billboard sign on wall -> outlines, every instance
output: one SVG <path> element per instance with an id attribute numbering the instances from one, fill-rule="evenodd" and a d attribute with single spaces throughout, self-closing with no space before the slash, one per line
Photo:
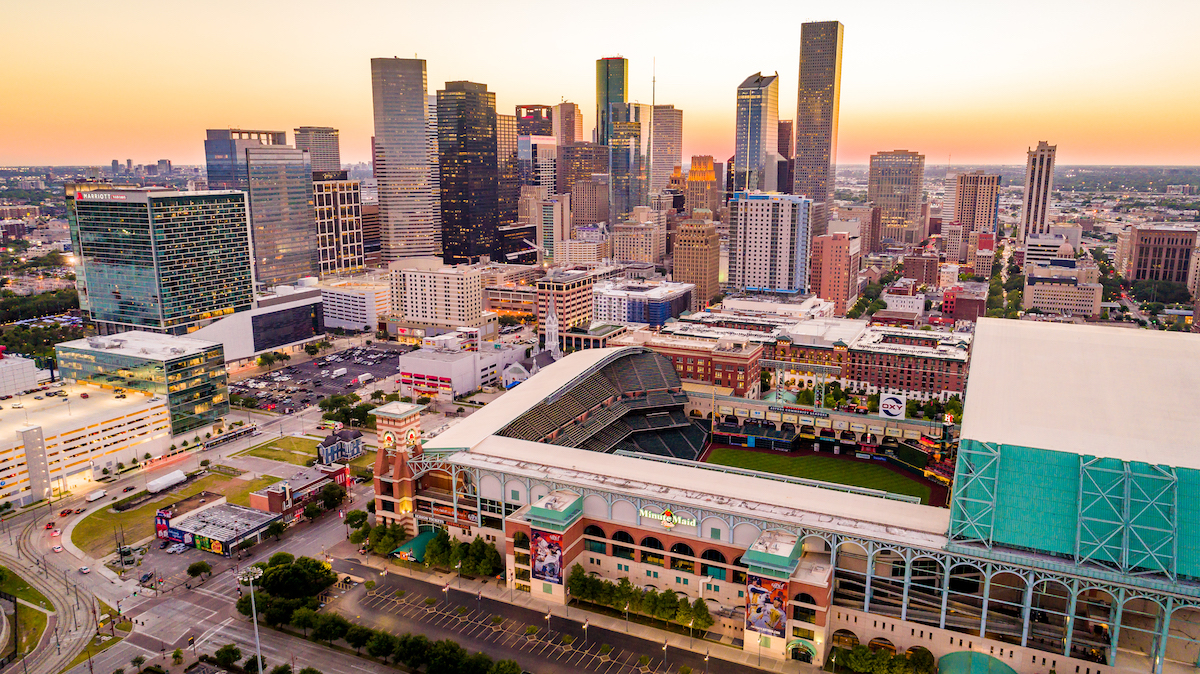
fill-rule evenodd
<path id="1" fill-rule="evenodd" d="M 899 419 L 906 419 L 906 405 L 907 401 L 905 396 L 898 394 L 881 394 L 879 402 L 879 411 L 880 415 L 886 418 Z"/>
<path id="2" fill-rule="evenodd" d="M 769 636 L 784 637 L 786 621 L 785 607 L 787 600 L 787 581 L 747 574 L 746 609 L 746 629 Z"/>
<path id="3" fill-rule="evenodd" d="M 531 529 L 532 573 L 533 578 L 543 581 L 562 585 L 563 581 L 562 559 L 563 555 L 562 544 L 562 533 L 548 532 Z"/>

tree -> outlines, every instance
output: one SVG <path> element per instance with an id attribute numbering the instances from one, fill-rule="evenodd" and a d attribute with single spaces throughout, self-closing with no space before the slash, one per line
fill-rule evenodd
<path id="1" fill-rule="evenodd" d="M 274 667 L 270 670 L 269 674 L 292 674 L 292 669 L 290 665 L 285 663 Z"/>
<path id="2" fill-rule="evenodd" d="M 356 509 L 346 513 L 345 522 L 350 528 L 357 529 L 363 526 L 367 521 L 368 515 L 365 511 Z"/>
<path id="3" fill-rule="evenodd" d="M 201 468 L 207 468 L 211 463 L 211 461 L 207 459 L 200 461 Z"/>
<path id="4" fill-rule="evenodd" d="M 315 344 L 310 343 L 305 345 L 304 349 L 307 355 L 311 356 L 309 357 L 315 356 L 319 353 L 319 349 Z"/>
<path id="5" fill-rule="evenodd" d="M 678 601 L 678 607 L 675 616 L 672 618 L 681 625 L 688 625 L 693 626 L 694 613 L 691 603 L 687 601 L 686 596 L 680 601 Z"/>
<path id="6" fill-rule="evenodd" d="M 523 670 L 517 662 L 513 660 L 500 660 L 494 664 L 488 674 L 521 674 Z"/>
<path id="7" fill-rule="evenodd" d="M 462 664 L 466 657 L 466 652 L 460 645 L 450 639 L 444 639 L 433 643 L 429 651 L 429 656 L 427 668 L 427 674 L 459 674 Z"/>
<path id="8" fill-rule="evenodd" d="M 399 638 L 395 655 L 395 659 L 414 669 L 421 667 L 428 661 L 430 645 L 429 640 L 423 635 L 406 634 Z"/>
<path id="9" fill-rule="evenodd" d="M 338 614 L 318 614 L 313 629 L 313 635 L 315 639 L 325 641 L 332 646 L 332 642 L 345 636 L 350 627 L 350 622 Z"/>
<path id="10" fill-rule="evenodd" d="M 231 667 L 241 659 L 242 653 L 240 649 L 235 644 L 228 644 L 218 649 L 213 656 L 217 663 L 223 668 L 227 669 Z"/>
<path id="11" fill-rule="evenodd" d="M 260 660 L 257 655 L 250 655 L 242 665 L 243 670 L 248 674 L 263 674 L 263 670 L 266 666 L 265 659 Z"/>
<path id="12" fill-rule="evenodd" d="M 345 639 L 348 644 L 356 649 L 356 655 L 360 652 L 362 647 L 368 643 L 374 635 L 374 631 L 368 628 L 358 625 L 351 625 L 346 632 Z"/>
<path id="13" fill-rule="evenodd" d="M 916 648 L 911 652 L 910 659 L 913 669 L 918 674 L 934 674 L 936 671 L 936 664 L 931 652 L 923 648 Z"/>
<path id="14" fill-rule="evenodd" d="M 142 665 L 144 665 L 146 661 L 145 657 L 141 655 L 138 655 L 131 658 L 130 662 L 133 666 L 137 668 L 138 672 L 141 672 Z"/>
<path id="15" fill-rule="evenodd" d="M 375 632 L 366 645 L 367 653 L 373 657 L 380 659 L 386 663 L 396 650 L 397 638 L 385 632 Z"/>
<path id="16" fill-rule="evenodd" d="M 323 512 L 323 509 L 319 503 L 315 502 L 310 502 L 303 508 L 303 516 L 310 520 L 313 520 Z"/>
<path id="17" fill-rule="evenodd" d="M 205 561 L 198 561 L 189 565 L 187 569 L 187 573 L 189 576 L 194 578 L 206 574 L 210 574 L 212 570 L 211 565 Z"/>
<path id="18" fill-rule="evenodd" d="M 865 673 L 870 671 L 873 663 L 873 659 L 871 651 L 864 645 L 858 644 L 847 654 L 845 664 L 849 668 L 855 672 Z"/>
<path id="19" fill-rule="evenodd" d="M 178 665 L 183 663 L 184 656 L 181 648 L 176 648 L 171 655 L 173 664 Z"/>
<path id="20" fill-rule="evenodd" d="M 280 540 L 281 536 L 286 530 L 286 525 L 281 521 L 277 520 L 269 524 L 265 532 L 267 536 L 274 536 L 277 541 Z"/>
<path id="21" fill-rule="evenodd" d="M 482 652 L 478 652 L 465 658 L 460 667 L 461 674 L 489 674 L 493 666 L 493 662 L 490 656 Z"/>
<path id="22" fill-rule="evenodd" d="M 321 499 L 325 510 L 332 510 L 336 508 L 345 500 L 347 493 L 344 487 L 335 483 L 329 483 L 321 491 Z"/>
<path id="23" fill-rule="evenodd" d="M 290 624 L 303 630 L 304 636 L 307 637 L 307 630 L 315 626 L 316 622 L 316 614 L 314 610 L 306 607 L 300 608 L 293 612 Z"/>
<path id="24" fill-rule="evenodd" d="M 714 620 L 711 615 L 706 601 L 698 597 L 692 604 L 693 620 L 693 627 L 703 632 L 708 629 L 714 624 Z"/>
<path id="25" fill-rule="evenodd" d="M 295 556 L 286 552 L 277 552 L 270 557 L 267 563 L 267 567 L 272 567 L 286 565 L 292 565 L 295 561 Z"/>
<path id="26" fill-rule="evenodd" d="M 322 672 L 312 667 L 306 667 L 300 670 L 299 674 L 322 674 Z"/>
<path id="27" fill-rule="evenodd" d="M 655 613 L 656 617 L 666 621 L 674 619 L 679 607 L 678 597 L 674 591 L 667 590 L 659 595 Z"/>

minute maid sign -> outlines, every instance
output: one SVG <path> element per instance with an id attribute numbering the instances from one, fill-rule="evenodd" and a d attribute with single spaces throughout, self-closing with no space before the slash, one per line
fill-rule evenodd
<path id="1" fill-rule="evenodd" d="M 661 522 L 664 528 L 670 529 L 677 525 L 696 527 L 697 521 L 692 518 L 686 518 L 675 515 L 669 508 L 662 513 L 657 513 L 643 509 L 639 509 L 639 515 L 641 518 L 657 520 Z"/>

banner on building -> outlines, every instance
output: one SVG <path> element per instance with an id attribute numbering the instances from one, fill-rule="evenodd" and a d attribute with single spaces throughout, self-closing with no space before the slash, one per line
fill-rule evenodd
<path id="1" fill-rule="evenodd" d="M 563 578 L 562 560 L 563 556 L 562 543 L 562 533 L 548 532 L 531 529 L 532 571 L 533 578 L 543 581 L 562 585 Z"/>
<path id="2" fill-rule="evenodd" d="M 768 636 L 784 637 L 786 621 L 785 607 L 787 602 L 787 581 L 747 574 L 746 609 L 746 629 Z"/>
<path id="3" fill-rule="evenodd" d="M 905 395 L 895 394 L 881 394 L 879 402 L 879 411 L 880 415 L 886 418 L 899 419 L 906 419 L 906 405 L 907 401 Z"/>

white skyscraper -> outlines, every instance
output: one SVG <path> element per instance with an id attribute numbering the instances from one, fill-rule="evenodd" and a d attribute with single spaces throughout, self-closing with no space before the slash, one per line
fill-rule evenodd
<path id="1" fill-rule="evenodd" d="M 371 60 L 375 135 L 374 156 L 380 212 L 381 257 L 385 261 L 422 256 L 440 256 L 442 252 L 440 220 L 437 215 L 438 198 L 434 191 L 433 169 L 437 160 L 431 161 L 425 61 L 420 59 L 376 58 Z"/>
<path id="2" fill-rule="evenodd" d="M 729 204 L 730 215 L 728 284 L 739 290 L 778 293 L 805 293 L 809 287 L 809 252 L 811 244 L 811 214 L 812 200 L 796 195 L 772 194 L 757 192 L 737 192 Z"/>
<path id="3" fill-rule="evenodd" d="M 430 181 L 434 222 L 438 224 L 440 231 L 441 215 L 441 188 L 438 139 L 437 94 L 428 94 L 427 98 L 426 111 L 426 133 L 430 173 Z"/>
<path id="4" fill-rule="evenodd" d="M 1022 241 L 1032 236 L 1043 236 L 1049 234 L 1048 209 L 1051 197 L 1056 148 L 1045 141 L 1039 141 L 1038 147 L 1027 151 L 1027 166 L 1021 220 L 1021 237 Z"/>
<path id="5" fill-rule="evenodd" d="M 650 193 L 654 194 L 668 187 L 674 168 L 682 165 L 682 149 L 683 111 L 671 105 L 655 105 L 652 124 L 651 174 Z"/>

